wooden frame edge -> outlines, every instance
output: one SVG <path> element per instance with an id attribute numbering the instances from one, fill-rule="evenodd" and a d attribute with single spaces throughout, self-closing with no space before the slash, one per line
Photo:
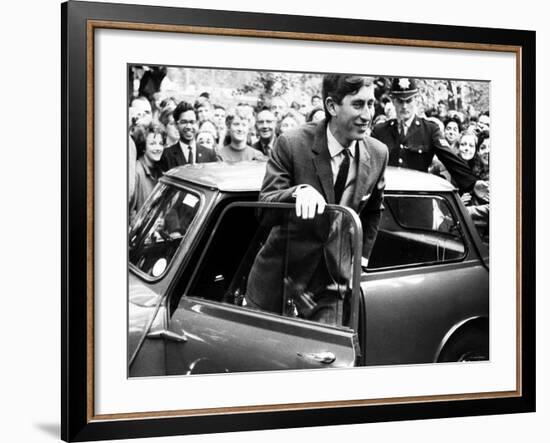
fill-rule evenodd
<path id="1" fill-rule="evenodd" d="M 86 227 L 88 247 L 87 252 L 87 365 L 88 371 L 86 409 L 88 422 L 143 418 L 176 417 L 282 411 L 291 411 L 322 408 L 337 408 L 355 406 L 419 403 L 428 403 L 442 401 L 461 401 L 465 400 L 521 397 L 523 392 L 522 379 L 522 342 L 521 338 L 522 326 L 522 241 L 521 237 L 522 221 L 522 160 L 521 153 L 522 131 L 522 46 L 401 39 L 395 38 L 365 37 L 327 34 L 293 33 L 288 32 L 178 25 L 167 25 L 98 20 L 87 20 L 87 79 L 86 84 L 87 106 L 87 138 L 86 151 L 87 161 L 86 196 L 87 214 Z M 215 408 L 154 412 L 94 415 L 94 239 L 94 39 L 94 32 L 97 28 L 218 35 L 225 36 L 237 36 L 358 43 L 451 49 L 465 49 L 485 51 L 512 52 L 516 55 L 516 118 L 517 130 L 516 141 L 517 163 L 516 170 L 517 192 L 516 199 L 517 237 L 516 235 L 517 257 L 516 325 L 518 329 L 516 348 L 516 390 L 490 393 L 479 393 L 438 396 L 403 397 L 354 401 L 340 401 Z"/>
<path id="2" fill-rule="evenodd" d="M 93 29 L 97 28 L 157 32 L 165 32 L 210 35 L 265 38 L 288 39 L 306 41 L 317 41 L 351 43 L 382 45 L 392 45 L 412 47 L 420 47 L 450 49 L 462 49 L 503 52 L 515 52 L 520 50 L 521 46 L 508 45 L 428 40 L 397 38 L 374 37 L 333 34 L 310 33 L 279 31 L 268 31 L 262 30 L 180 25 L 152 24 L 133 22 L 98 20 L 90 19 L 87 24 Z"/>

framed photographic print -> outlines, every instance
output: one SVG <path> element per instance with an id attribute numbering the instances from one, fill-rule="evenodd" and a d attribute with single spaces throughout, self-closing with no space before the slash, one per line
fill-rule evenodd
<path id="1" fill-rule="evenodd" d="M 535 100 L 535 34 L 524 31 L 68 1 L 62 5 L 62 191 L 63 195 L 62 276 L 62 439 L 76 441 L 235 431 L 535 411 L 535 261 L 534 246 L 535 122 L 521 111 Z"/>

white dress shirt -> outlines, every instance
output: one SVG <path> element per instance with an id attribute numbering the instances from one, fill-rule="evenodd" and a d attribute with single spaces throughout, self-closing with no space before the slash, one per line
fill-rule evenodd
<path id="1" fill-rule="evenodd" d="M 196 163 L 196 152 L 195 145 L 193 144 L 189 144 L 191 145 L 186 144 L 180 140 L 179 144 L 185 159 L 187 163 L 190 163 L 189 158 L 190 150 L 189 152 L 189 147 L 191 147 L 191 152 L 193 157 L 193 163 Z"/>
<path id="2" fill-rule="evenodd" d="M 338 142 L 331 132 L 327 124 L 327 143 L 331 160 L 331 167 L 333 174 L 333 184 L 335 183 L 341 164 L 344 159 L 344 155 L 343 150 L 347 148 L 350 154 L 350 165 L 345 188 L 342 197 L 341 202 L 337 202 L 335 203 L 345 204 L 351 202 L 355 185 L 357 170 L 357 163 L 355 146 L 358 141 L 352 141 L 349 146 L 345 147 Z"/>

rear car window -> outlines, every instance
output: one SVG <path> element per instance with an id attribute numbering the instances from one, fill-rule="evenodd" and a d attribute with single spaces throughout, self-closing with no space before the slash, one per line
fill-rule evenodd
<path id="1" fill-rule="evenodd" d="M 368 269 L 374 269 L 390 267 L 440 263 L 459 260 L 465 257 L 466 251 L 465 243 L 459 222 L 445 198 L 438 196 L 415 196 L 397 195 L 395 196 L 386 196 L 384 201 L 385 209 L 382 214 L 377 238 L 369 262 Z"/>

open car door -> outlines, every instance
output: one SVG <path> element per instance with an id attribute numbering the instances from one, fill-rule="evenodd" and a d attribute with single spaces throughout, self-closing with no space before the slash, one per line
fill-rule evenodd
<path id="1" fill-rule="evenodd" d="M 330 205 L 311 221 L 296 218 L 294 205 L 267 203 L 231 203 L 221 214 L 197 263 L 189 264 L 194 270 L 179 274 L 188 281 L 173 286 L 176 290 L 170 295 L 173 311 L 167 320 L 168 328 L 162 336 L 166 342 L 166 374 L 222 373 L 226 372 L 280 370 L 309 368 L 348 367 L 356 365 L 360 355 L 357 337 L 360 267 L 362 235 L 359 219 L 355 213 L 344 207 Z"/>

